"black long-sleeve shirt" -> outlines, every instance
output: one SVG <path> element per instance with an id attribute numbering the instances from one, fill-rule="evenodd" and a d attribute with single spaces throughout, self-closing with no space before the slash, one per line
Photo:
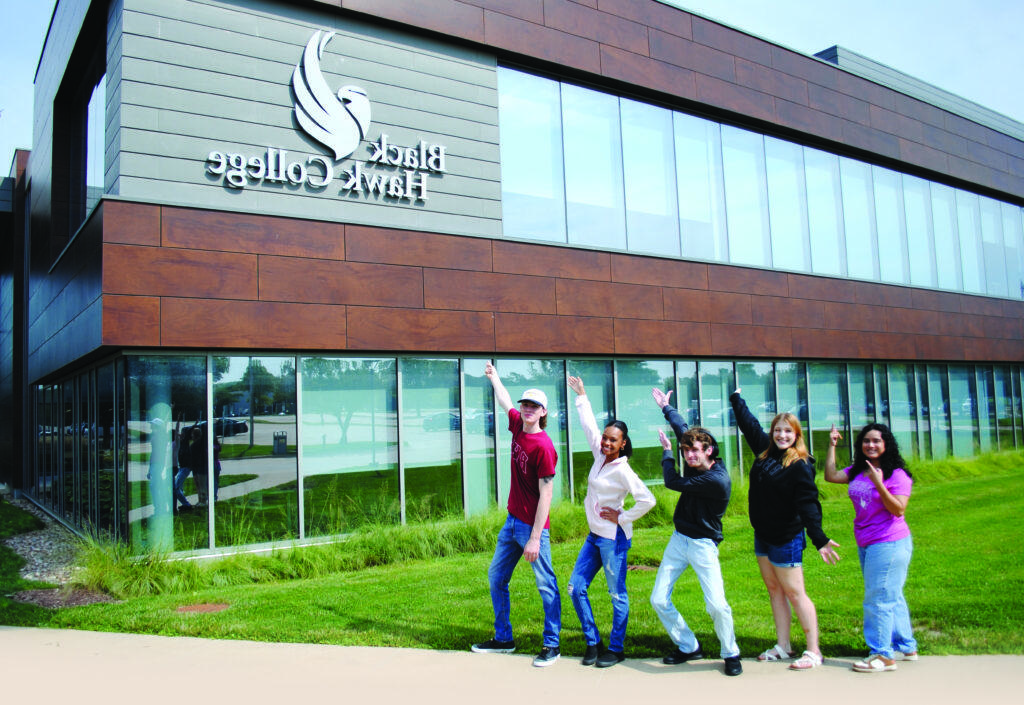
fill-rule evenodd
<path id="1" fill-rule="evenodd" d="M 795 461 L 786 467 L 781 464 L 782 454 L 748 408 L 740 395 L 734 392 L 730 399 L 738 425 L 747 443 L 756 457 L 770 447 L 767 457 L 755 459 L 750 472 L 748 498 L 749 518 L 757 538 L 772 545 L 781 545 L 790 542 L 805 529 L 815 547 L 820 549 L 830 541 L 822 529 L 822 511 L 817 487 L 814 481 L 814 459 Z"/>
<path id="2" fill-rule="evenodd" d="M 675 459 L 672 450 L 664 450 L 662 464 L 664 483 L 667 488 L 681 493 L 673 515 L 673 521 L 676 531 L 693 539 L 710 538 L 717 544 L 723 540 L 722 519 L 731 495 L 731 479 L 724 465 L 716 458 L 712 468 L 705 471 L 683 464 L 683 475 L 677 473 Z M 662 411 L 679 439 L 687 429 L 687 425 L 680 414 L 670 405 L 666 405 Z"/>

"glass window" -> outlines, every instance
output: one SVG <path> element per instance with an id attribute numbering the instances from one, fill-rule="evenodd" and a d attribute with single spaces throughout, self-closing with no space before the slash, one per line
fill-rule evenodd
<path id="1" fill-rule="evenodd" d="M 206 359 L 202 357 L 140 356 L 126 359 L 128 527 L 131 545 L 135 551 L 150 549 L 157 551 L 188 550 L 209 547 L 208 514 L 206 510 L 175 512 L 175 466 L 183 467 L 182 439 L 187 437 L 190 451 L 192 478 L 199 479 L 201 474 L 194 472 L 207 456 L 206 447 L 201 440 L 205 426 L 206 400 Z M 183 486 L 183 492 L 189 495 L 188 503 L 194 505 L 199 501 L 194 481 Z"/>
<path id="2" fill-rule="evenodd" d="M 978 401 L 977 384 L 973 368 L 968 366 L 956 366 L 952 365 L 948 367 L 949 383 L 950 412 L 952 431 L 952 446 L 953 454 L 960 457 L 968 457 L 974 455 L 980 446 L 978 430 Z"/>
<path id="3" fill-rule="evenodd" d="M 214 357 L 213 436 L 208 438 L 209 424 L 202 422 L 198 425 L 198 452 L 192 453 L 199 504 L 215 501 L 215 538 L 217 546 L 246 544 L 299 537 L 295 358 L 288 357 L 242 357 Z M 201 450 L 204 445 L 208 448 L 205 457 Z"/>
<path id="4" fill-rule="evenodd" d="M 812 269 L 816 274 L 842 275 L 846 274 L 842 203 L 838 158 L 836 155 L 805 147 L 804 158 L 806 176 Z"/>
<path id="5" fill-rule="evenodd" d="M 772 264 L 768 211 L 764 141 L 762 135 L 722 124 L 721 128 L 726 206 L 729 244 L 729 258 L 732 263 L 766 267 Z"/>
<path id="6" fill-rule="evenodd" d="M 1013 393 L 1009 367 L 1002 365 L 996 365 L 993 370 L 994 382 L 994 396 L 998 447 L 1000 451 L 1013 450 L 1014 444 Z"/>
<path id="7" fill-rule="evenodd" d="M 979 449 L 982 453 L 994 451 L 998 449 L 995 389 L 993 370 L 991 366 L 976 366 L 975 371 L 977 382 Z"/>
<path id="8" fill-rule="evenodd" d="M 931 183 L 931 206 L 933 217 L 934 236 L 937 270 L 937 283 L 940 288 L 960 290 L 962 286 L 960 248 L 957 230 L 958 219 L 955 190 L 947 186 Z"/>
<path id="9" fill-rule="evenodd" d="M 681 414 L 688 425 L 701 425 L 700 408 L 700 399 L 697 372 L 697 363 L 693 361 L 676 361 L 676 394 L 672 397 L 671 402 Z"/>
<path id="10" fill-rule="evenodd" d="M 66 382 L 60 385 L 61 411 L 61 420 L 60 433 L 62 450 L 60 471 L 61 483 L 61 492 L 59 506 L 62 517 L 69 522 L 75 523 L 76 519 L 75 513 L 77 501 L 76 493 L 75 456 L 76 435 L 75 428 L 75 385 L 71 382 Z"/>
<path id="11" fill-rule="evenodd" d="M 849 419 L 850 425 L 847 432 L 843 432 L 844 438 L 839 445 L 844 447 L 849 457 L 856 436 L 865 425 L 876 421 L 876 405 L 872 366 L 868 364 L 847 364 L 847 371 L 849 398 Z"/>
<path id="12" fill-rule="evenodd" d="M 720 261 L 728 261 L 721 136 L 719 123 L 675 112 L 673 118 L 675 137 L 676 177 L 683 257 Z"/>
<path id="13" fill-rule="evenodd" d="M 811 272 L 809 236 L 807 217 L 807 197 L 804 175 L 803 148 L 799 145 L 766 136 L 764 140 L 773 265 L 777 268 Z"/>
<path id="14" fill-rule="evenodd" d="M 504 359 L 496 361 L 496 368 L 514 403 L 526 389 L 539 388 L 547 394 L 549 405 L 545 430 L 551 439 L 558 454 L 553 499 L 557 501 L 571 497 L 571 478 L 568 469 L 566 433 L 569 419 L 566 398 L 565 363 L 561 360 L 529 360 Z M 498 452 L 497 471 L 499 493 L 498 506 L 505 507 L 508 499 L 511 461 L 511 436 L 508 430 L 508 419 L 503 415 L 500 420 L 496 419 L 497 447 Z"/>
<path id="15" fill-rule="evenodd" d="M 737 388 L 733 363 L 728 361 L 699 361 L 698 365 L 701 397 L 701 423 L 714 437 L 718 442 L 721 459 L 734 478 L 743 478 L 749 468 L 740 466 L 737 450 L 740 443 L 745 443 L 739 436 L 729 398 L 730 394 Z"/>
<path id="16" fill-rule="evenodd" d="M 495 419 L 495 403 L 492 385 L 483 373 L 488 360 L 474 359 L 465 359 L 462 364 L 463 378 L 463 395 L 462 454 L 467 514 L 476 514 L 486 511 L 494 505 L 497 495 L 497 463 L 495 443 L 496 432 Z"/>
<path id="17" fill-rule="evenodd" d="M 932 459 L 932 439 L 931 403 L 927 375 L 927 369 L 925 365 L 914 365 L 913 369 L 915 380 L 917 398 L 918 402 L 916 406 L 917 410 L 918 446 L 921 459 Z"/>
<path id="18" fill-rule="evenodd" d="M 984 268 L 984 260 L 982 252 L 980 201 L 978 195 L 961 190 L 956 190 L 957 226 L 963 277 L 963 288 L 966 292 L 983 294 L 986 290 Z"/>
<path id="19" fill-rule="evenodd" d="M 590 401 L 598 427 L 602 429 L 615 419 L 614 381 L 611 361 L 577 361 L 569 360 L 568 365 L 568 374 L 583 379 L 587 396 Z M 569 419 L 568 426 L 572 455 L 573 496 L 575 501 L 580 502 L 586 496 L 588 481 L 588 474 L 594 460 L 593 455 L 581 426 L 575 406 L 575 393 L 570 391 L 568 409 Z M 622 419 L 626 423 L 635 448 L 633 419 Z M 632 458 L 630 464 L 635 468 Z"/>
<path id="20" fill-rule="evenodd" d="M 302 408 L 300 444 L 304 510 L 304 536 L 311 537 L 346 533 L 366 523 L 398 524 L 401 520 L 397 450 L 396 363 L 393 358 L 347 358 L 308 357 L 301 359 L 300 377 Z M 249 413 L 243 413 L 240 422 L 247 425 Z M 237 411 L 253 411 L 243 407 Z"/>
<path id="21" fill-rule="evenodd" d="M 615 366 L 617 381 L 617 417 L 628 424 L 634 452 L 629 464 L 641 479 L 658 482 L 663 478 L 661 464 L 662 449 L 658 437 L 658 429 L 667 430 L 667 423 L 651 396 L 651 390 L 655 387 L 665 390 L 673 390 L 675 372 L 671 361 L 630 361 L 616 361 Z"/>
<path id="22" fill-rule="evenodd" d="M 936 282 L 934 245 L 931 216 L 931 203 L 928 182 L 904 173 L 903 180 L 904 201 L 908 244 L 910 255 L 910 283 L 917 286 L 934 287 Z"/>
<path id="23" fill-rule="evenodd" d="M 778 411 L 790 413 L 796 415 L 804 428 L 809 428 L 806 363 L 798 362 L 780 362 L 776 364 L 776 371 L 778 394 Z"/>
<path id="24" fill-rule="evenodd" d="M 999 202 L 987 197 L 980 197 L 982 248 L 985 266 L 986 278 L 986 290 L 989 295 L 996 296 L 1008 296 L 1005 261 L 1006 257 L 1005 246 L 1002 230 L 1001 208 Z"/>
<path id="25" fill-rule="evenodd" d="M 929 401 L 929 409 L 928 414 L 930 422 L 931 446 L 932 457 L 938 459 L 947 457 L 953 454 L 950 391 L 949 381 L 945 365 L 927 365 L 927 397 Z"/>
<path id="26" fill-rule="evenodd" d="M 918 443 L 917 426 L 917 394 L 913 366 L 902 364 L 888 365 L 890 429 L 900 446 L 901 454 L 917 457 L 921 455 Z"/>
<path id="27" fill-rule="evenodd" d="M 78 388 L 76 425 L 75 434 L 78 450 L 77 473 L 79 480 L 79 505 L 76 512 L 76 518 L 80 525 L 95 527 L 97 520 L 95 509 L 95 466 L 93 434 L 94 419 L 91 410 L 94 399 L 91 390 L 91 373 L 87 372 L 78 376 L 77 383 Z"/>
<path id="28" fill-rule="evenodd" d="M 463 515 L 463 497 L 461 455 L 461 433 L 462 419 L 460 409 L 458 360 L 414 359 L 400 359 L 401 387 L 400 416 L 401 466 L 403 473 L 405 521 L 419 522 Z"/>
<path id="29" fill-rule="evenodd" d="M 872 280 L 877 280 L 879 276 L 874 200 L 871 168 L 868 164 L 847 158 L 839 157 L 840 169 L 846 249 L 847 272 L 850 277 Z"/>
<path id="30" fill-rule="evenodd" d="M 1003 233 L 1006 250 L 1006 265 L 1008 288 L 1008 297 L 1013 298 L 1024 298 L 1024 230 L 1022 230 L 1022 212 L 1020 208 L 1006 203 L 1001 203 Z"/>
<path id="31" fill-rule="evenodd" d="M 622 151 L 625 179 L 625 197 L 628 247 L 630 251 L 675 256 L 680 254 L 679 228 L 673 140 L 673 123 L 672 112 L 666 109 L 622 98 L 620 102 L 622 129 Z"/>
<path id="32" fill-rule="evenodd" d="M 566 206 L 569 242 L 596 248 L 626 249 L 622 148 L 618 97 L 563 83 L 562 88 L 562 113 L 565 165 Z"/>
<path id="33" fill-rule="evenodd" d="M 87 105 L 86 132 L 85 213 L 88 214 L 99 201 L 104 191 L 105 171 L 105 156 L 106 146 L 105 141 L 106 75 L 104 74 L 93 89 Z"/>
<path id="34" fill-rule="evenodd" d="M 900 177 L 899 173 L 876 166 L 872 166 L 879 252 L 880 277 L 883 282 L 902 284 L 908 283 L 908 256 L 906 227 L 904 215 L 904 202 Z"/>
<path id="35" fill-rule="evenodd" d="M 764 429 L 768 432 L 771 422 L 777 413 L 774 368 L 773 363 L 755 362 L 736 362 L 736 382 L 749 409 L 758 419 Z M 752 466 L 755 456 L 745 441 L 740 441 L 740 465 L 745 471 Z"/>
<path id="36" fill-rule="evenodd" d="M 1015 447 L 1020 448 L 1024 443 L 1024 417 L 1022 417 L 1022 401 L 1021 378 L 1022 370 L 1018 367 L 1011 367 L 1012 377 L 1013 409 L 1014 414 L 1015 430 Z"/>
<path id="37" fill-rule="evenodd" d="M 98 513 L 97 526 L 102 536 L 110 538 L 114 535 L 116 523 L 115 519 L 116 449 L 114 442 L 115 430 L 114 365 L 107 364 L 97 369 L 96 404 L 97 418 L 95 432 L 97 451 L 97 489 Z"/>
<path id="38" fill-rule="evenodd" d="M 558 82 L 506 69 L 498 68 L 500 146 L 503 232 L 506 237 L 525 238 L 566 243 L 565 206 L 560 91 Z"/>
<path id="39" fill-rule="evenodd" d="M 829 438 L 832 426 L 839 430 L 845 438 L 850 436 L 850 427 L 847 417 L 848 401 L 845 365 L 836 363 L 808 363 L 810 415 L 810 427 L 805 427 L 808 448 L 811 453 L 823 460 L 830 442 Z M 842 468 L 850 464 L 849 444 L 841 443 L 837 447 L 837 467 Z"/>

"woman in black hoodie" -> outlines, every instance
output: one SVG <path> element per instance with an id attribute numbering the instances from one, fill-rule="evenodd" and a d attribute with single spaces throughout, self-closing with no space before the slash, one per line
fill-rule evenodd
<path id="1" fill-rule="evenodd" d="M 738 425 L 756 458 L 750 471 L 748 498 L 749 517 L 755 533 L 755 553 L 762 578 L 769 593 L 777 635 L 777 643 L 757 658 L 762 661 L 786 660 L 794 656 L 789 636 L 794 611 L 806 635 L 807 649 L 789 667 L 794 670 L 806 670 L 821 665 L 822 657 L 818 641 L 818 628 L 815 608 L 805 591 L 802 567 L 805 528 L 824 562 L 834 565 L 840 558 L 834 549 L 838 544 L 827 537 L 821 527 L 822 512 L 814 477 L 814 461 L 807 450 L 799 420 L 793 414 L 783 413 L 774 416 L 768 434 L 747 407 L 738 389 L 729 397 Z"/>

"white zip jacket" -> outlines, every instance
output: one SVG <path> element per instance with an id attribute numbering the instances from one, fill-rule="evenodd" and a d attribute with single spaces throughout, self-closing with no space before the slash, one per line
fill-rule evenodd
<path id="1" fill-rule="evenodd" d="M 649 489 L 631 468 L 626 457 L 620 457 L 606 464 L 601 449 L 602 430 L 598 428 L 589 400 L 586 395 L 577 395 L 575 402 L 586 437 L 594 457 L 594 462 L 588 476 L 588 489 L 585 501 L 585 509 L 590 531 L 596 535 L 614 540 L 617 534 L 617 526 L 614 522 L 601 518 L 599 512 L 602 507 L 610 507 L 622 511 L 626 494 L 631 494 L 635 502 L 634 506 L 619 515 L 618 521 L 627 539 L 632 539 L 633 523 L 653 507 L 656 501 Z"/>

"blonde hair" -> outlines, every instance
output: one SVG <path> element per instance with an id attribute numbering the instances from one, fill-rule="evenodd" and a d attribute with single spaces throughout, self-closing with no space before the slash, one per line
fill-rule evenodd
<path id="1" fill-rule="evenodd" d="M 757 458 L 765 459 L 773 447 L 777 448 L 774 439 L 774 429 L 780 422 L 785 421 L 794 430 L 795 436 L 794 443 L 784 451 L 781 461 L 782 467 L 787 467 L 798 460 L 806 460 L 811 457 L 806 446 L 801 424 L 796 416 L 787 412 L 776 414 L 771 423 L 769 432 L 770 444 Z"/>

